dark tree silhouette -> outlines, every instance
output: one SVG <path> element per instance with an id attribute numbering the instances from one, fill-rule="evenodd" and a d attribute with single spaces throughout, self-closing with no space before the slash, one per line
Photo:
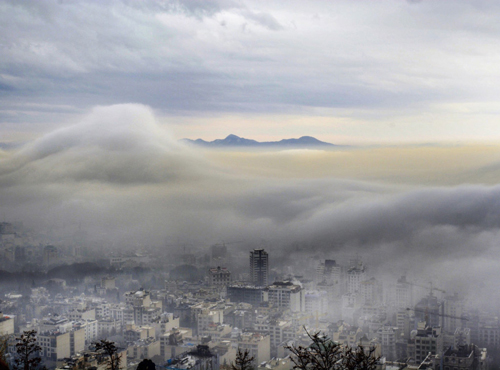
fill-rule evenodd
<path id="1" fill-rule="evenodd" d="M 253 370 L 254 366 L 253 362 L 255 357 L 251 357 L 249 352 L 246 348 L 243 352 L 239 347 L 238 349 L 235 361 L 231 365 L 231 370 Z"/>
<path id="2" fill-rule="evenodd" d="M 106 369 L 109 370 L 120 370 L 121 359 L 116 346 L 114 342 L 109 341 L 105 339 L 102 339 L 93 343 L 97 352 L 101 352 L 108 357 Z"/>
<path id="3" fill-rule="evenodd" d="M 16 338 L 17 342 L 15 346 L 17 355 L 15 361 L 15 368 L 19 370 L 29 370 L 37 368 L 41 361 L 39 354 L 39 352 L 42 348 L 38 345 L 36 337 L 37 332 L 35 329 L 30 331 L 24 331 L 22 335 Z"/>
<path id="4" fill-rule="evenodd" d="M 5 336 L 0 336 L 0 370 L 9 370 L 5 356 L 7 352 L 8 348 L 9 336 L 7 335 L 3 335 Z"/>
<path id="5" fill-rule="evenodd" d="M 348 347 L 345 351 L 345 355 L 344 360 L 345 368 L 351 370 L 374 370 L 377 366 L 379 359 L 375 354 L 375 348 L 371 347 L 367 350 L 360 346 L 354 348 Z"/>
<path id="6" fill-rule="evenodd" d="M 285 346 L 292 354 L 291 359 L 294 364 L 294 369 L 299 370 L 375 370 L 379 359 L 375 354 L 375 348 L 370 348 L 366 350 L 362 347 L 352 348 L 348 346 L 343 346 L 318 332 L 312 334 L 306 331 L 307 334 L 312 341 L 311 345 L 307 347 L 290 345 Z"/>
<path id="7" fill-rule="evenodd" d="M 156 370 L 156 366 L 155 364 L 152 360 L 148 359 L 143 359 L 138 365 L 136 370 Z"/>

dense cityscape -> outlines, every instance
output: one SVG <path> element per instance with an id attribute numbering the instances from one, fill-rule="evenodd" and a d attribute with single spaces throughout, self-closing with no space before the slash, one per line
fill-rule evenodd
<path id="1" fill-rule="evenodd" d="M 290 370 L 293 366 L 289 346 L 308 346 L 311 341 L 310 334 L 320 332 L 343 346 L 374 348 L 380 369 L 486 369 L 497 361 L 500 342 L 500 327 L 497 314 L 479 309 L 458 292 L 446 292 L 432 281 L 412 280 L 406 276 L 380 277 L 370 272 L 370 263 L 359 254 L 340 259 L 315 257 L 309 261 L 302 261 L 303 268 L 291 273 L 280 268 L 270 249 L 258 248 L 244 252 L 234 246 L 240 242 L 215 244 L 200 250 L 190 250 L 184 245 L 160 259 L 146 247 L 137 252 L 90 255 L 91 248 L 80 245 L 84 232 L 75 232 L 72 245 L 48 245 L 38 240 L 20 223 L 2 222 L 0 226 L 2 266 L 0 300 L 0 333 L 9 343 L 5 358 L 12 366 L 16 357 L 15 346 L 21 334 L 35 330 L 43 365 L 50 369 L 78 369 L 93 366 L 105 368 L 107 363 L 92 347 L 100 338 L 114 342 L 122 359 L 121 368 L 135 369 L 142 360 L 150 359 L 158 366 L 170 369 L 199 369 L 224 367 L 234 362 L 238 349 L 247 349 L 254 359 L 253 366 L 263 369 Z"/>

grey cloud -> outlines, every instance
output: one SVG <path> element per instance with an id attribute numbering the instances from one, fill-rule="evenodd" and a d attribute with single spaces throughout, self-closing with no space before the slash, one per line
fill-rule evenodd
<path id="1" fill-rule="evenodd" d="M 175 0 L 173 1 L 168 1 L 163 4 L 163 8 L 172 11 L 176 11 L 185 12 L 186 14 L 194 16 L 201 19 L 204 17 L 211 17 L 225 9 L 231 9 L 243 7 L 241 3 L 237 1 L 225 0 L 211 0 L 207 1 L 199 0 Z"/>
<path id="2" fill-rule="evenodd" d="M 399 6 L 402 18 L 387 18 L 390 5 L 362 2 L 354 9 L 344 2 L 289 3 L 285 6 L 272 3 L 202 1 L 144 2 L 61 2 L 3 2 L 0 22 L 4 25 L 0 37 L 0 83 L 7 88 L 1 91 L 6 100 L 23 98 L 29 102 L 63 101 L 84 109 L 92 105 L 134 101 L 151 105 L 168 113 L 218 111 L 296 112 L 309 107 L 361 107 L 375 110 L 389 107 L 402 110 L 426 107 L 437 102 L 462 101 L 497 96 L 496 87 L 488 82 L 496 78 L 496 71 L 470 67 L 477 57 L 494 50 L 498 31 L 494 16 L 499 9 L 486 3 L 472 7 L 466 3 L 447 3 L 426 2 L 413 6 L 401 2 Z M 319 21 L 301 15 L 321 13 Z M 240 31 L 243 22 L 251 32 L 242 35 Z M 483 32 L 487 32 L 493 37 L 485 38 Z M 488 29 L 478 27 L 486 22 Z M 229 19 L 219 19 L 222 13 Z M 296 29 L 287 25 L 298 24 Z"/>
<path id="3" fill-rule="evenodd" d="M 255 22 L 271 30 L 281 30 L 285 28 L 270 14 L 262 12 L 254 12 L 246 10 L 241 13 L 246 17 L 246 18 Z"/>
<path id="4" fill-rule="evenodd" d="M 187 0 L 176 1 L 166 2 L 162 7 L 171 11 L 184 12 L 185 14 L 194 16 L 200 19 L 207 17 L 211 17 L 223 11 L 234 11 L 253 22 L 271 30 L 281 30 L 283 27 L 272 14 L 264 12 L 258 12 L 252 11 L 249 7 L 245 2 L 226 0 L 219 1 Z"/>

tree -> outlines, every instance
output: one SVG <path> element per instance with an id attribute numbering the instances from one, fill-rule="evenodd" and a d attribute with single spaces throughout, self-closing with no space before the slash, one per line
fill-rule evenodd
<path id="1" fill-rule="evenodd" d="M 155 364 L 152 360 L 148 359 L 143 359 L 138 365 L 136 370 L 156 370 L 156 366 Z"/>
<path id="2" fill-rule="evenodd" d="M 7 364 L 6 358 L 6 354 L 8 349 L 9 337 L 8 335 L 2 335 L 4 336 L 0 336 L 0 370 L 8 370 L 9 368 Z"/>
<path id="3" fill-rule="evenodd" d="M 96 351 L 101 352 L 108 357 L 106 369 L 109 370 L 120 370 L 121 359 L 116 346 L 114 342 L 109 341 L 105 339 L 100 340 L 94 343 Z"/>
<path id="4" fill-rule="evenodd" d="M 311 345 L 307 347 L 291 345 L 284 346 L 292 353 L 291 359 L 294 364 L 294 369 L 299 370 L 375 370 L 379 358 L 374 354 L 375 348 L 369 348 L 366 352 L 363 347 L 352 348 L 348 346 L 342 346 L 319 332 L 311 334 L 306 330 L 307 334 L 312 341 Z"/>
<path id="5" fill-rule="evenodd" d="M 38 345 L 36 337 L 37 332 L 35 329 L 30 331 L 25 331 L 21 336 L 16 338 L 17 341 L 16 346 L 16 350 L 17 356 L 15 360 L 15 365 L 16 369 L 23 370 L 29 370 L 37 368 L 41 361 L 39 354 L 39 352 L 42 348 Z"/>
<path id="6" fill-rule="evenodd" d="M 379 357 L 375 355 L 375 348 L 371 347 L 367 350 L 360 346 L 354 348 L 348 347 L 345 353 L 344 364 L 345 362 L 345 368 L 351 370 L 374 370 L 378 363 Z"/>
<path id="7" fill-rule="evenodd" d="M 243 352 L 239 347 L 238 349 L 234 363 L 231 364 L 231 370 L 253 370 L 254 368 L 253 362 L 255 358 L 250 356 L 250 353 L 246 348 Z"/>

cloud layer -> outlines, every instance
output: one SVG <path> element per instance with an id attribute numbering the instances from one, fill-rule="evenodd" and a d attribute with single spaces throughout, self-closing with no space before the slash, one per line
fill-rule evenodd
<path id="1" fill-rule="evenodd" d="M 72 234 L 80 224 L 87 231 L 93 243 L 120 245 L 124 248 L 140 245 L 164 245 L 166 241 L 182 241 L 205 246 L 224 240 L 244 240 L 243 249 L 259 246 L 263 239 L 273 256 L 292 267 L 301 253 L 322 258 L 343 256 L 357 252 L 362 253 L 373 268 L 400 273 L 408 270 L 421 279 L 435 278 L 448 287 L 484 294 L 493 294 L 497 286 L 493 283 L 482 290 L 478 288 L 489 274 L 498 275 L 495 262 L 500 256 L 497 239 L 500 235 L 500 186 L 471 185 L 429 186 L 408 182 L 395 186 L 386 181 L 372 181 L 324 176 L 295 177 L 249 170 L 232 171 L 240 162 L 243 154 L 226 152 L 226 166 L 213 154 L 179 145 L 156 121 L 150 109 L 140 105 L 119 105 L 96 108 L 79 124 L 54 131 L 14 152 L 3 152 L 0 158 L 0 201 L 3 218 L 22 221 L 39 232 L 52 229 L 61 237 Z M 291 172 L 299 174 L 309 163 L 296 161 L 308 153 L 255 153 L 264 169 L 272 156 L 289 156 L 296 167 Z M 343 155 L 366 155 L 361 151 L 351 150 Z M 371 167 L 369 162 L 358 168 L 361 173 Z M 421 148 L 418 153 L 424 153 L 429 148 Z M 442 176 L 446 178 L 445 163 Z"/>

